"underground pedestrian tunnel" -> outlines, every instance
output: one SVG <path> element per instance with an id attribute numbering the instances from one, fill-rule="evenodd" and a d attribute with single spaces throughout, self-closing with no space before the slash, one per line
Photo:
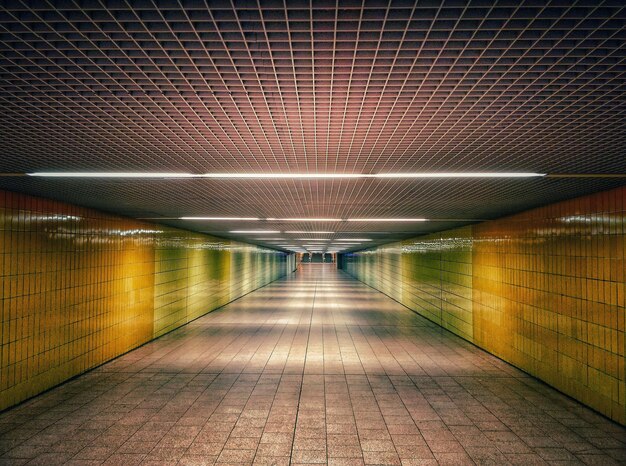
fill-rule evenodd
<path id="1" fill-rule="evenodd" d="M 265 464 L 396 465 L 441 464 L 622 464 L 626 463 L 626 172 L 624 6 L 619 2 L 260 1 L 51 2 L 0 1 L 0 464 Z"/>

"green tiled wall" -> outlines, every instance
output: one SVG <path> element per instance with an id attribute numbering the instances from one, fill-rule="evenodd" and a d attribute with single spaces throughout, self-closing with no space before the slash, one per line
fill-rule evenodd
<path id="1" fill-rule="evenodd" d="M 626 268 L 626 187 L 536 209 L 513 216 L 472 226 L 419 237 L 346 256 L 344 269 L 358 279 L 383 292 L 436 323 L 539 378 L 621 423 L 626 423 L 626 342 L 624 337 L 626 324 L 625 272 Z"/>
<path id="2" fill-rule="evenodd" d="M 117 356 L 190 321 L 286 274 L 295 268 L 294 258 L 278 252 L 158 225 L 150 224 L 44 199 L 0 191 L 0 274 L 2 294 L 0 313 L 0 409 L 8 407 Z"/>

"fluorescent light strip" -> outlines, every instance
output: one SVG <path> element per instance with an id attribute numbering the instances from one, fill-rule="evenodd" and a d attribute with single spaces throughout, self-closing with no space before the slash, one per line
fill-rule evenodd
<path id="1" fill-rule="evenodd" d="M 352 222 L 425 222 L 429 220 L 425 218 L 350 218 L 345 221 Z"/>
<path id="2" fill-rule="evenodd" d="M 228 232 L 230 233 L 243 234 L 263 234 L 280 233 L 280 231 L 274 230 L 232 230 Z"/>
<path id="3" fill-rule="evenodd" d="M 179 220 L 198 221 L 217 220 L 234 221 L 238 220 L 249 221 L 268 221 L 291 222 L 424 222 L 429 220 L 425 218 L 350 218 L 346 219 L 334 218 L 268 218 L 246 217 L 225 217 L 185 216 L 183 217 L 178 217 Z M 317 231 L 313 232 L 299 231 L 285 231 L 285 233 L 296 233 L 303 234 L 307 233 L 326 234 L 331 234 L 334 232 L 329 232 Z M 453 221 L 456 219 L 448 219 L 445 221 Z"/>
<path id="4" fill-rule="evenodd" d="M 186 217 L 179 217 L 180 220 L 203 221 L 259 221 L 263 219 L 256 217 L 205 217 L 199 216 L 201 217 L 195 217 L 190 216 Z"/>
<path id="5" fill-rule="evenodd" d="M 34 172 L 32 173 L 27 173 L 28 176 L 39 177 L 73 178 L 169 178 L 197 178 L 198 175 L 187 173 L 162 173 L 140 172 Z"/>
<path id="6" fill-rule="evenodd" d="M 336 218 L 267 218 L 266 221 L 276 221 L 297 222 L 301 221 L 304 222 L 308 221 L 315 222 L 340 222 L 344 219 Z"/>
<path id="7" fill-rule="evenodd" d="M 297 238 L 296 240 L 302 241 L 317 242 L 322 242 L 331 241 L 330 239 L 326 239 L 308 238 Z"/>
<path id="8" fill-rule="evenodd" d="M 417 178 L 513 178 L 542 177 L 548 175 L 544 173 L 528 172 L 410 172 L 406 173 L 377 173 L 373 174 L 351 173 L 208 173 L 196 176 L 204 178 L 227 179 L 338 179 L 352 179 L 375 178 L 396 179 Z"/>
<path id="9" fill-rule="evenodd" d="M 201 175 L 203 178 L 220 179 L 338 179 L 349 179 L 371 177 L 371 175 L 364 174 L 326 173 L 208 173 Z"/>
<path id="10" fill-rule="evenodd" d="M 120 172 L 32 172 L 25 175 L 37 177 L 93 178 L 194 178 L 217 179 L 358 179 L 371 178 L 394 179 L 445 178 L 515 178 L 542 177 L 548 175 L 544 173 L 526 172 L 431 172 L 397 173 L 356 174 L 352 173 L 206 173 L 202 174 L 182 173 L 121 172 Z"/>
<path id="11" fill-rule="evenodd" d="M 348 239 L 350 238 L 347 238 L 343 239 L 335 239 L 332 241 L 339 242 L 355 242 L 372 241 L 372 239 L 358 238 Z"/>
<path id="12" fill-rule="evenodd" d="M 382 173 L 363 176 L 365 177 L 380 178 L 515 178 L 538 177 L 546 176 L 546 173 L 522 172 L 419 172 L 415 173 Z"/>
<path id="13" fill-rule="evenodd" d="M 283 233 L 290 234 L 333 234 L 336 232 L 330 231 L 286 231 Z"/>

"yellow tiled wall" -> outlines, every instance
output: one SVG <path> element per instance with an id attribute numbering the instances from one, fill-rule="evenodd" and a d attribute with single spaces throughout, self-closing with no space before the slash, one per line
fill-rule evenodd
<path id="1" fill-rule="evenodd" d="M 0 271 L 2 294 L 0 313 L 0 410 L 8 407 L 117 356 L 198 317 L 286 274 L 293 262 L 283 253 L 163 226 L 117 217 L 88 209 L 0 190 Z"/>
<path id="2" fill-rule="evenodd" d="M 621 423 L 626 424 L 625 310 L 626 187 L 547 206 L 502 219 L 412 239 L 347 256 L 345 270 L 361 280 L 393 297 L 415 311 Z M 388 283 L 398 283 L 391 291 Z"/>

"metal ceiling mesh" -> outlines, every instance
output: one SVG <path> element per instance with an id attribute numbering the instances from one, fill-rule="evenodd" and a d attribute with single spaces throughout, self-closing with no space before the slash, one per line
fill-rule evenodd
<path id="1" fill-rule="evenodd" d="M 61 171 L 301 172 L 370 173 L 413 171 L 528 171 L 552 173 L 626 173 L 626 9 L 622 1 L 362 1 L 120 1 L 58 1 L 0 2 L 0 172 Z M 290 216 L 399 216 L 445 218 L 491 218 L 544 203 L 618 185 L 621 180 L 411 181 L 298 181 L 230 182 L 212 180 L 93 182 L 32 180 L 0 178 L 1 187 L 53 197 L 133 216 L 217 215 Z M 224 233 L 223 224 L 200 227 Z M 408 226 L 385 225 L 389 231 L 402 231 Z M 380 225 L 365 225 L 364 229 L 380 230 Z M 440 230 L 441 224 L 418 227 Z"/>

